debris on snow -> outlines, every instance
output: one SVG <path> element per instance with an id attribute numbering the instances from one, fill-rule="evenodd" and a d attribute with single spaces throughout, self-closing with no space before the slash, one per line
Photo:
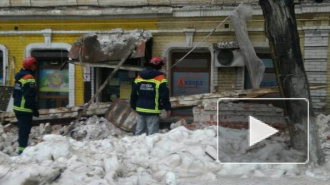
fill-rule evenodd
<path id="1" fill-rule="evenodd" d="M 235 177 L 244 181 L 245 177 L 262 178 L 268 177 L 277 178 L 293 177 L 302 179 L 306 178 L 329 180 L 328 162 L 325 167 L 310 167 L 303 165 L 287 165 L 251 164 L 247 165 L 233 164 L 221 164 L 216 162 L 205 153 L 205 151 L 215 152 L 217 148 L 217 127 L 211 126 L 192 131 L 183 126 L 176 127 L 164 134 L 134 136 L 130 133 L 119 130 L 104 118 L 100 118 L 95 116 L 79 123 L 74 131 L 83 130 L 86 134 L 79 141 L 71 138 L 58 135 L 53 133 L 60 133 L 63 128 L 51 126 L 51 134 L 46 134 L 47 124 L 32 128 L 31 135 L 39 140 L 31 138 L 30 145 L 21 156 L 14 156 L 10 157 L 4 153 L 0 152 L 0 184 L 16 184 L 33 183 L 41 183 L 53 185 L 68 184 L 157 184 L 181 184 L 188 181 L 192 184 L 201 180 L 217 182 L 224 177 Z M 251 157 L 259 159 L 268 158 L 264 153 L 277 152 L 265 146 L 260 146 L 265 152 L 261 154 L 256 150 L 247 150 L 244 143 L 248 134 L 243 130 L 238 130 L 220 127 L 219 140 L 220 157 L 239 158 L 240 153 L 244 154 L 248 152 Z M 12 144 L 17 142 L 17 130 L 14 126 L 9 132 L 1 132 L 1 139 Z M 279 149 L 282 147 L 280 138 L 268 141 Z M 298 155 L 292 156 L 288 158 L 296 159 Z M 282 156 L 280 151 L 277 155 Z"/>

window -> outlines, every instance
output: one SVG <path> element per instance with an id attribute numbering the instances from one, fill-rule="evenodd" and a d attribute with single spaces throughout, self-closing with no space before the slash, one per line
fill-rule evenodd
<path id="1" fill-rule="evenodd" d="M 38 93 L 38 97 L 39 107 L 42 109 L 56 108 L 61 107 L 65 107 L 68 105 L 69 89 L 69 85 L 68 64 L 64 65 L 66 61 L 69 61 L 67 56 L 68 52 L 65 50 L 34 50 L 31 55 L 36 58 L 37 58 L 38 62 L 36 77 L 37 79 Z"/>
<path id="2" fill-rule="evenodd" d="M 183 52 L 172 53 L 172 65 L 176 65 L 171 69 L 171 95 L 174 96 L 191 95 L 195 94 L 210 93 L 210 75 L 211 57 L 210 53 L 192 53 L 185 57 L 180 63 L 176 63 L 187 53 Z M 184 116 L 192 116 L 192 107 L 186 108 L 177 108 L 172 111 L 173 115 Z"/>
<path id="3" fill-rule="evenodd" d="M 273 87 L 278 86 L 278 84 L 272 59 L 271 58 L 270 54 L 264 54 L 266 53 L 259 54 L 257 52 L 257 56 L 261 59 L 265 66 L 266 67 L 265 70 L 263 78 L 260 84 L 260 87 Z M 249 76 L 247 69 L 245 69 L 245 89 L 249 89 L 252 88 Z"/>
<path id="4" fill-rule="evenodd" d="M 172 57 L 172 61 L 174 61 L 174 66 L 171 71 L 171 75 L 172 77 L 171 82 L 172 86 L 171 90 L 172 96 L 191 95 L 195 94 L 208 93 L 210 92 L 210 53 L 194 53 L 189 55 L 179 63 L 176 63 L 187 53 L 173 53 Z"/>
<path id="5" fill-rule="evenodd" d="M 118 70 L 116 74 L 111 78 L 109 82 L 106 86 L 102 91 L 99 97 L 99 101 L 103 102 L 107 102 L 114 101 L 118 98 L 125 99 L 130 99 L 130 95 L 132 86 L 132 84 L 138 73 L 134 71 Z M 106 80 L 111 73 L 112 73 L 113 69 L 107 68 L 98 68 L 97 72 L 99 76 L 100 82 L 99 86 L 100 85 Z"/>
<path id="6" fill-rule="evenodd" d="M 266 68 L 265 69 L 264 75 L 262 80 L 260 84 L 260 87 L 274 87 L 278 86 L 275 70 L 271 56 L 269 53 L 257 53 L 257 55 L 263 62 Z M 247 69 L 245 69 L 245 89 L 249 89 L 252 88 Z M 281 98 L 280 93 L 272 93 L 274 94 L 269 94 L 265 95 L 262 97 L 260 98 Z M 271 101 L 273 100 L 268 100 L 267 102 L 272 104 L 277 107 L 283 108 L 283 105 L 281 101 L 275 101 L 277 100 Z"/>

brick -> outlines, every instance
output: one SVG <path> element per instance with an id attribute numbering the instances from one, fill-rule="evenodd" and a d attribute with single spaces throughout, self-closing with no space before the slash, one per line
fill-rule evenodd
<path id="1" fill-rule="evenodd" d="M 190 130 L 192 130 L 196 129 L 196 124 L 187 124 L 183 126 Z"/>
<path id="2" fill-rule="evenodd" d="M 215 110 L 212 111 L 199 108 L 197 109 L 199 110 L 198 115 L 194 114 L 194 122 L 207 123 L 207 124 L 212 123 L 216 123 L 217 119 L 218 119 L 220 125 L 228 127 L 243 128 L 245 124 L 249 121 L 248 118 L 249 115 L 255 116 L 257 119 L 262 120 L 267 123 L 273 124 L 277 123 L 285 124 L 285 121 L 282 109 L 271 105 L 262 104 L 240 103 L 221 103 L 219 107 L 222 109 L 218 112 L 218 118 Z M 259 111 L 263 109 L 265 111 Z"/>

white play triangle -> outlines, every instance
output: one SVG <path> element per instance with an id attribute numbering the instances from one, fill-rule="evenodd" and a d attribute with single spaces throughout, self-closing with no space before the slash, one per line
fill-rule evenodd
<path id="1" fill-rule="evenodd" d="M 249 145 L 250 147 L 263 140 L 273 135 L 278 132 L 278 130 L 274 128 L 269 126 L 261 121 L 257 119 L 252 116 L 249 116 Z"/>

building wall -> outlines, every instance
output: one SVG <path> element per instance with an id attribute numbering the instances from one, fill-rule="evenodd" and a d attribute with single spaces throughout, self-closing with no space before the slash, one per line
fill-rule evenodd
<path id="1" fill-rule="evenodd" d="M 14 74 L 18 72 L 21 68 L 23 60 L 25 56 L 25 49 L 29 44 L 38 43 L 45 43 L 45 37 L 41 32 L 45 29 L 50 29 L 53 31 L 66 31 L 66 34 L 58 33 L 51 33 L 51 43 L 62 43 L 73 44 L 83 33 L 78 34 L 70 33 L 70 30 L 95 31 L 109 31 L 112 29 L 120 28 L 130 30 L 138 28 L 149 29 L 155 29 L 155 19 L 145 20 L 135 20 L 131 19 L 119 20 L 94 20 L 90 19 L 84 20 L 65 20 L 47 19 L 25 20 L 0 20 L 0 31 L 2 32 L 0 38 L 0 44 L 7 48 L 9 52 L 9 79 L 9 85 L 13 85 L 14 81 Z M 70 74 L 75 81 L 75 85 L 74 90 L 75 104 L 78 105 L 83 103 L 83 92 L 84 88 L 83 83 L 83 67 L 76 65 L 74 74 Z M 29 34 L 24 34 L 24 30 L 30 32 Z M 15 33 L 15 28 L 18 33 Z M 23 34 L 19 34 L 20 31 Z"/>
<path id="2" fill-rule="evenodd" d="M 124 6 L 159 5 L 211 5 L 238 4 L 242 2 L 241 0 L 127 0 L 123 1 L 119 0 L 56 0 L 58 1 L 50 0 L 3 0 L 0 2 L 0 6 L 8 7 L 17 6 L 34 6 L 38 7 L 57 6 L 64 6 L 62 5 L 71 6 L 79 5 L 83 6 L 85 5 L 102 6 Z M 294 0 L 294 2 L 301 2 L 314 3 L 316 0 Z M 252 3 L 256 4 L 260 0 L 245 0 L 244 3 Z M 329 2 L 329 0 L 324 0 L 324 2 Z"/>
<path id="3" fill-rule="evenodd" d="M 17 18 L 1 18 L 0 23 L 0 44 L 4 45 L 9 50 L 9 64 L 13 62 L 15 66 L 10 74 L 10 84 L 13 85 L 13 73 L 19 70 L 23 60 L 25 47 L 32 43 L 42 43 L 46 41 L 40 30 L 49 29 L 56 31 L 83 31 L 80 33 L 51 33 L 51 41 L 71 44 L 82 35 L 90 31 L 107 31 L 113 29 L 120 28 L 125 30 L 144 29 L 153 31 L 153 55 L 168 57 L 174 49 L 182 48 L 189 50 L 201 41 L 222 21 L 226 18 L 227 14 L 225 13 L 221 16 L 208 14 L 204 16 L 201 12 L 200 14 L 188 17 L 175 17 L 177 14 L 148 18 L 142 16 L 138 16 L 131 18 L 123 18 L 107 16 L 87 17 L 79 17 L 81 18 L 60 15 L 56 18 L 47 17 L 43 18 L 39 17 Z M 329 4 L 318 11 L 318 13 L 312 13 L 317 9 L 314 7 L 297 9 L 297 21 L 300 39 L 301 49 L 305 62 L 305 66 L 309 81 L 313 85 L 326 85 L 330 79 L 329 70 L 329 49 L 328 45 L 329 41 L 329 14 L 321 12 L 330 11 Z M 214 57 L 212 53 L 212 83 L 211 92 L 234 88 L 239 89 L 243 86 L 238 84 L 238 78 L 241 73 L 234 69 L 215 68 L 214 63 Z M 252 44 L 257 48 L 268 48 L 269 44 L 266 38 L 264 30 L 264 22 L 260 7 L 255 9 L 255 14 L 252 19 L 247 21 L 247 26 Z M 213 53 L 214 49 L 211 45 L 222 41 L 235 41 L 236 37 L 232 26 L 229 19 L 208 38 L 204 42 L 203 48 Z M 330 88 L 328 85 L 326 89 L 311 91 L 312 98 L 314 107 L 324 110 L 330 110 Z M 79 104 L 83 103 L 83 89 L 82 68 L 79 66 L 75 66 L 75 104 Z M 178 4 L 198 3 L 211 4 L 225 4 L 230 1 L 176 1 L 172 0 L 166 1 L 141 1 L 134 2 L 142 4 L 146 3 L 153 4 L 160 3 L 173 5 Z M 37 1 L 24 1 L 6 0 L 1 2 L 0 6 L 4 7 L 9 6 L 33 6 Z M 74 3 L 88 5 L 105 5 L 110 2 L 91 0 L 78 0 L 76 1 L 59 1 L 53 4 L 60 3 Z M 192 38 L 192 45 L 189 45 L 189 38 L 184 31 L 188 29 L 195 29 Z M 36 34 L 18 34 L 23 31 L 36 31 Z M 125 1 L 113 1 L 110 3 L 125 3 L 129 6 L 134 4 L 129 4 Z M 232 82 L 237 82 L 236 87 Z M 258 1 L 247 1 L 255 3 Z M 43 3 L 48 1 L 38 1 Z M 226 83 L 229 79 L 231 83 Z M 221 14 L 222 10 L 217 12 Z"/>
<path id="4" fill-rule="evenodd" d="M 210 103 L 206 106 L 197 106 L 193 108 L 193 115 L 194 113 L 193 123 L 197 125 L 215 125 L 219 124 L 220 126 L 225 127 L 240 129 L 244 128 L 247 129 L 249 128 L 249 116 L 252 116 L 282 131 L 286 130 L 285 118 L 283 109 L 276 107 L 271 104 L 251 103 L 244 102 L 236 103 L 229 103 L 227 104 L 214 102 L 215 103 Z M 218 109 L 220 110 L 218 113 Z"/>
<path id="5" fill-rule="evenodd" d="M 304 63 L 309 82 L 312 85 L 327 85 L 327 74 L 328 52 L 328 42 L 329 32 L 328 30 L 324 31 L 314 31 L 308 30 L 305 31 L 304 56 Z M 321 89 L 319 90 L 311 90 L 312 102 L 314 107 L 320 109 L 324 109 L 326 102 L 326 93 L 327 89 Z"/>
<path id="6" fill-rule="evenodd" d="M 56 0 L 58 1 L 50 0 L 1 0 L 0 6 L 10 7 L 15 6 L 34 6 L 38 7 L 51 6 L 59 6 L 64 5 L 68 6 L 81 5 L 107 6 L 127 6 L 150 5 L 195 5 L 193 4 L 202 5 L 209 5 L 220 4 L 218 5 L 227 4 L 236 4 L 242 2 L 238 0 L 237 1 L 229 0 L 127 0 L 123 1 L 119 0 L 110 0 L 112 1 L 106 0 Z M 257 3 L 259 0 L 247 0 L 244 2 L 248 2 Z"/>
<path id="7" fill-rule="evenodd" d="M 2 35 L 0 38 L 0 43 L 4 45 L 9 51 L 10 76 L 10 84 L 12 85 L 14 81 L 14 73 L 18 72 L 21 69 L 22 65 L 22 61 L 24 57 L 25 48 L 28 44 L 33 43 L 44 42 L 44 39 L 42 35 L 34 34 L 36 35 L 19 35 L 21 36 L 13 35 Z"/>

